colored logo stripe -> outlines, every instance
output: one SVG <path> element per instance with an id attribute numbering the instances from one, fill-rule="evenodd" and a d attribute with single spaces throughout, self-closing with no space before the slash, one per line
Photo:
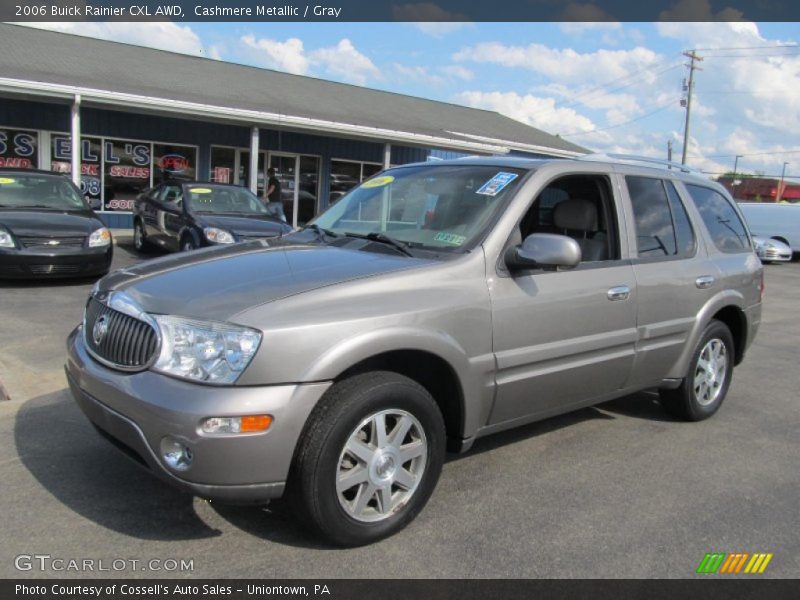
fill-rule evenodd
<path id="1" fill-rule="evenodd" d="M 742 572 L 748 574 L 763 574 L 767 566 L 773 557 L 773 553 L 756 553 L 752 554 L 746 553 L 707 553 L 697 568 L 696 573 L 703 574 L 738 574 Z"/>

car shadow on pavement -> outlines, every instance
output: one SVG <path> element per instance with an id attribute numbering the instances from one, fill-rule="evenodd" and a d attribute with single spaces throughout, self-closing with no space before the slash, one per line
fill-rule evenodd
<path id="1" fill-rule="evenodd" d="M 44 488 L 70 510 L 106 528 L 137 538 L 172 541 L 208 538 L 220 535 L 219 531 L 210 527 L 195 513 L 192 496 L 172 489 L 113 448 L 95 431 L 65 390 L 29 399 L 16 414 L 14 433 L 17 454 L 25 467 Z"/>
<path id="2" fill-rule="evenodd" d="M 238 529 L 250 535 L 278 544 L 307 549 L 324 550 L 337 548 L 325 543 L 321 538 L 303 526 L 287 498 L 282 498 L 271 502 L 267 507 L 260 507 L 225 505 L 216 504 L 212 506 L 219 516 Z"/>
<path id="3" fill-rule="evenodd" d="M 597 408 L 612 413 L 645 420 L 665 422 L 678 422 L 678 420 L 667 413 L 659 402 L 659 396 L 657 391 L 644 391 L 613 400 L 599 405 Z"/>

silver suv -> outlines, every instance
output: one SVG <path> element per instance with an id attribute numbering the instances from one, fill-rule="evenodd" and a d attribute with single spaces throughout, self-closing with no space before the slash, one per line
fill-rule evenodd
<path id="1" fill-rule="evenodd" d="M 465 452 L 482 436 L 649 388 L 659 389 L 663 407 L 675 417 L 698 422 L 717 412 L 760 322 L 763 272 L 738 209 L 721 186 L 677 166 L 644 166 L 641 161 L 592 157 L 579 160 L 473 159 L 410 165 L 389 169 L 361 184 L 299 232 L 266 241 L 253 241 L 153 260 L 112 273 L 99 282 L 87 302 L 84 321 L 69 337 L 66 371 L 75 400 L 103 435 L 166 481 L 195 495 L 220 501 L 258 504 L 288 493 L 308 524 L 336 545 L 359 545 L 390 535 L 408 524 L 424 507 L 439 478 L 446 451 Z"/>

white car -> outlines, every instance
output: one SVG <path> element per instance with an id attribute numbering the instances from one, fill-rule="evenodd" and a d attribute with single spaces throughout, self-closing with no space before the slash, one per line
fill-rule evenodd
<path id="1" fill-rule="evenodd" d="M 777 203 L 739 203 L 738 205 L 744 216 L 752 235 L 781 242 L 789 246 L 796 257 L 800 252 L 800 204 Z"/>
<path id="2" fill-rule="evenodd" d="M 782 262 L 788 262 L 792 260 L 793 254 L 791 247 L 779 240 L 770 238 L 766 238 L 754 235 L 753 240 L 757 256 L 763 263 Z"/>

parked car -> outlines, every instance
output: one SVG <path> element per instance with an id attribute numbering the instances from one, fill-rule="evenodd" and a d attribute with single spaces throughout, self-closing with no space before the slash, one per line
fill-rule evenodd
<path id="1" fill-rule="evenodd" d="M 0 169 L 0 277 L 11 278 L 98 276 L 108 272 L 112 263 L 113 247 L 111 233 L 89 206 L 76 186 L 66 176 L 45 171 L 20 169 Z"/>
<path id="2" fill-rule="evenodd" d="M 770 238 L 765 238 L 758 236 L 753 236 L 753 242 L 756 253 L 762 263 L 788 262 L 792 260 L 793 254 L 791 247 L 784 243 L 776 239 Z"/>
<path id="3" fill-rule="evenodd" d="M 663 407 L 677 418 L 699 422 L 718 411 L 760 322 L 763 271 L 740 213 L 724 188 L 697 174 L 610 160 L 535 160 L 504 157 L 434 162 L 392 168 L 362 183 L 303 230 L 268 242 L 252 242 L 134 266 L 103 278 L 88 300 L 84 323 L 69 336 L 66 369 L 71 392 L 86 415 L 102 432 L 161 478 L 190 493 L 224 502 L 262 503 L 288 492 L 303 521 L 336 545 L 353 546 L 386 537 L 411 522 L 427 502 L 441 473 L 446 447 L 461 453 L 483 436 L 646 389 L 658 389 Z"/>
<path id="4" fill-rule="evenodd" d="M 142 251 L 153 245 L 164 249 L 190 251 L 204 246 L 224 245 L 246 240 L 276 237 L 291 231 L 291 227 L 279 219 L 250 191 L 239 186 L 225 184 L 201 182 L 179 182 L 159 185 L 138 196 L 134 208 L 134 245 L 137 250 Z"/>
<path id="5" fill-rule="evenodd" d="M 743 203 L 738 204 L 747 221 L 748 227 L 753 235 L 761 237 L 774 239 L 787 245 L 791 248 L 794 258 L 800 258 L 800 204 L 780 203 Z"/>

